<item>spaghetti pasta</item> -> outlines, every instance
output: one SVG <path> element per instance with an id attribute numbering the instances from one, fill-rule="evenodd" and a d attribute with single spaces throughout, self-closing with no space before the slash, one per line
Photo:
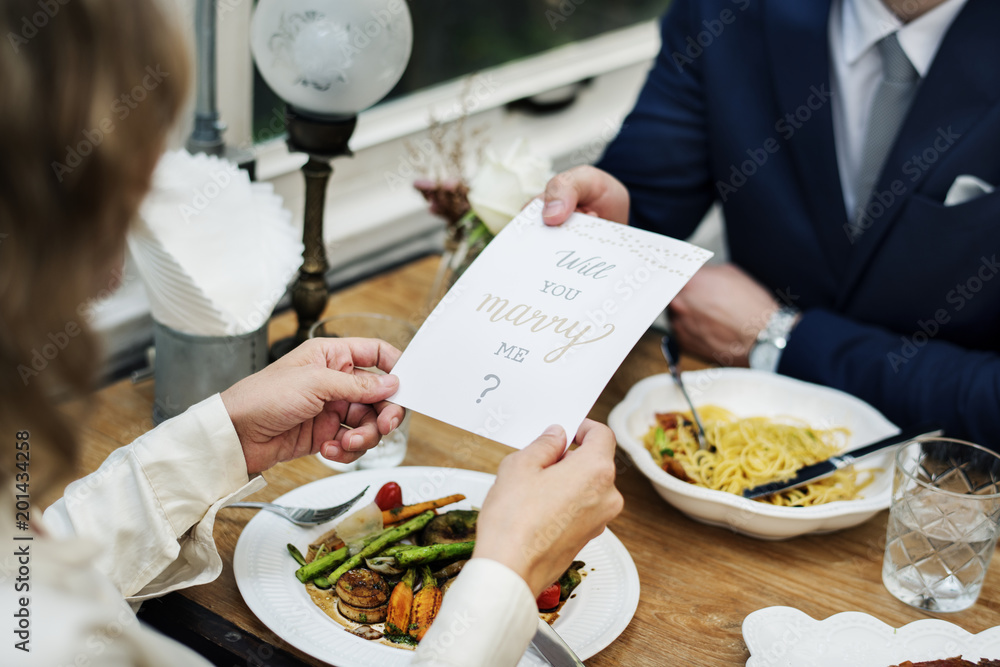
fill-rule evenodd
<path id="1" fill-rule="evenodd" d="M 721 407 L 710 405 L 698 408 L 711 449 L 700 451 L 689 413 L 658 413 L 657 422 L 644 436 L 644 444 L 658 465 L 669 473 L 697 485 L 740 495 L 744 490 L 763 484 L 792 478 L 800 467 L 824 460 L 844 450 L 850 432 L 845 428 L 816 429 L 794 418 L 738 417 Z M 760 499 L 760 501 L 783 506 L 806 506 L 853 498 L 875 478 L 872 470 L 861 476 L 852 466 L 838 471 L 831 476 L 794 489 Z"/>

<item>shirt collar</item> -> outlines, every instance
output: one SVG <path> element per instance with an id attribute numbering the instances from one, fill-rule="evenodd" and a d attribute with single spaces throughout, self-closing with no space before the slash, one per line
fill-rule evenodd
<path id="1" fill-rule="evenodd" d="M 924 77 L 929 69 L 939 46 L 952 22 L 968 0 L 948 0 L 911 22 L 904 24 L 879 0 L 844 0 L 841 19 L 843 27 L 842 36 L 844 52 L 848 65 L 853 65 L 882 38 L 896 31 L 901 46 L 920 76 Z"/>

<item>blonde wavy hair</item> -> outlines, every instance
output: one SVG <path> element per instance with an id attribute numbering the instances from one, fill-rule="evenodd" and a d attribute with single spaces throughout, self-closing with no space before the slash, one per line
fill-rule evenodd
<path id="1" fill-rule="evenodd" d="M 0 161 L 0 416 L 0 442 L 12 441 L 16 430 L 31 429 L 33 434 L 71 455 L 76 449 L 73 434 L 54 404 L 55 393 L 85 394 L 91 387 L 101 356 L 89 327 L 89 300 L 101 289 L 113 285 L 122 260 L 126 230 L 150 184 L 152 170 L 165 145 L 165 138 L 183 105 L 190 77 L 190 61 L 181 32 L 155 0 L 3 0 L 0 4 L 0 124 L 5 141 Z"/>

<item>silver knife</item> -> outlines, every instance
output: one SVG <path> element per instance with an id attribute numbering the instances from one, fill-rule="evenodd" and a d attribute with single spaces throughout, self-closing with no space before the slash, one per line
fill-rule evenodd
<path id="1" fill-rule="evenodd" d="M 752 499 L 791 489 L 828 476 L 840 469 L 853 464 L 862 458 L 883 449 L 923 436 L 940 436 L 943 430 L 923 425 L 903 430 L 897 434 L 835 456 L 823 461 L 800 468 L 794 477 L 787 480 L 760 485 L 743 491 L 743 496 Z"/>
<path id="2" fill-rule="evenodd" d="M 545 621 L 540 618 L 536 632 L 531 641 L 531 645 L 554 667 L 585 667 L 584 664 L 569 646 L 553 628 Z"/>

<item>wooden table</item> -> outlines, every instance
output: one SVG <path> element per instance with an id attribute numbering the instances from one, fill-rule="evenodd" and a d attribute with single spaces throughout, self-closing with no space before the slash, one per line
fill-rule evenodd
<path id="1" fill-rule="evenodd" d="M 749 655 L 740 632 L 744 617 L 752 611 L 774 605 L 789 605 L 819 619 L 844 610 L 860 610 L 895 626 L 931 616 L 895 600 L 880 583 L 886 512 L 859 527 L 827 535 L 809 536 L 782 542 L 765 542 L 692 521 L 667 504 L 619 450 L 617 484 L 626 501 L 623 513 L 609 526 L 631 552 L 638 569 L 643 593 L 633 622 L 613 644 L 586 662 L 590 666 L 627 665 L 631 667 L 672 665 L 743 666 Z M 283 649 L 306 665 L 324 665 L 280 640 L 249 611 L 238 592 L 232 569 L 233 552 L 239 534 L 254 512 L 249 510 L 225 510 L 217 518 L 215 536 L 225 567 L 217 581 L 182 592 L 186 599 L 232 623 L 199 630 L 202 634 L 225 634 L 225 639 L 209 637 L 218 645 L 246 633 L 251 642 L 232 652 L 252 654 L 243 657 L 248 664 L 274 664 L 270 655 Z M 153 382 L 134 385 L 125 380 L 98 392 L 80 434 L 84 452 L 77 474 L 89 473 L 113 450 L 151 428 Z M 438 260 L 428 257 L 338 292 L 330 298 L 327 314 L 363 311 L 381 312 L 420 322 L 426 314 L 424 302 Z M 425 417 L 414 414 L 405 465 L 453 466 L 494 473 L 507 448 Z M 665 371 L 654 333 L 647 333 L 618 370 L 589 416 L 605 422 L 611 409 L 637 380 Z M 270 485 L 251 498 L 267 501 L 303 484 L 334 473 L 311 456 L 276 467 L 264 474 Z M 994 566 L 987 578 L 983 596 L 970 611 L 939 616 L 975 632 L 1000 624 L 1000 566 Z M 295 326 L 292 314 L 275 317 L 270 332 L 272 339 L 290 334 Z M 471 440 L 476 446 L 458 453 L 453 443 Z"/>

